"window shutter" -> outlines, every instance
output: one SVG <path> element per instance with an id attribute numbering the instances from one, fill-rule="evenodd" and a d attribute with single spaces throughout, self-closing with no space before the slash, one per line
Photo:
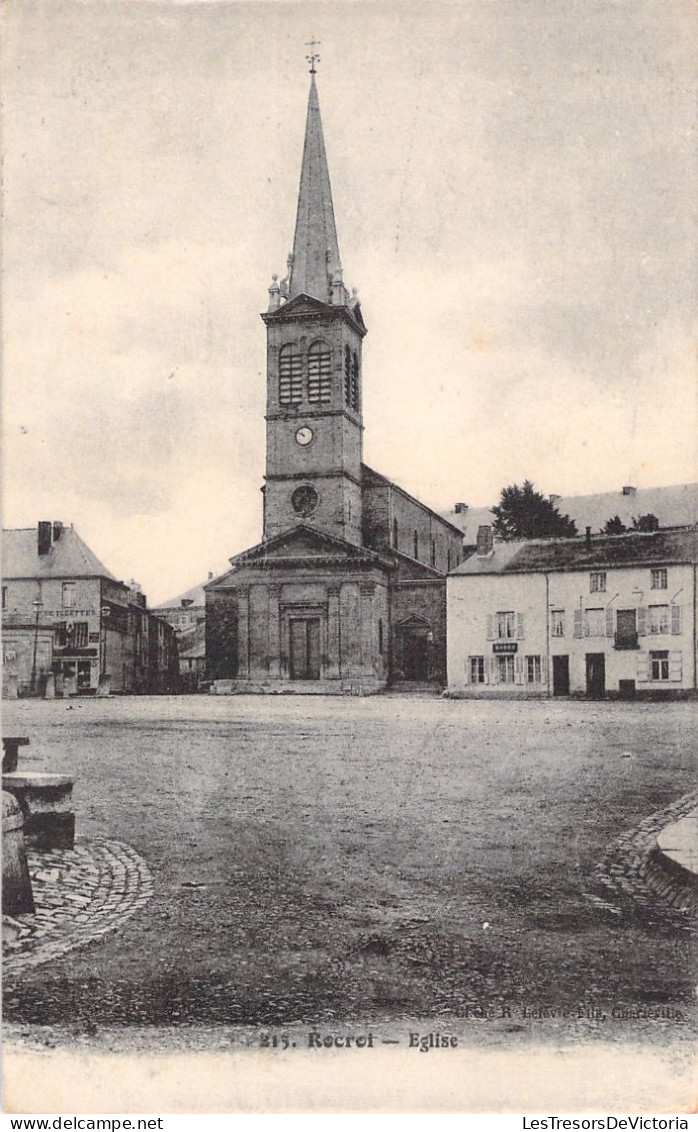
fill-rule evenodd
<path id="1" fill-rule="evenodd" d="M 583 610 L 579 608 L 574 610 L 574 615 L 573 636 L 580 639 L 583 635 Z"/>
<path id="2" fill-rule="evenodd" d="M 608 605 L 607 604 L 605 613 L 606 617 L 606 623 L 605 632 L 607 637 L 614 637 L 614 611 L 612 606 Z"/>
<path id="3" fill-rule="evenodd" d="M 548 675 L 547 672 L 547 657 L 542 655 L 541 660 L 541 681 L 543 684 L 547 684 Z"/>
<path id="4" fill-rule="evenodd" d="M 647 636 L 647 607 L 639 607 L 637 611 L 637 630 L 639 636 Z"/>
<path id="5" fill-rule="evenodd" d="M 649 669 L 650 661 L 648 653 L 642 653 L 638 655 L 637 662 L 637 678 L 638 682 L 647 682 L 650 678 L 650 673 Z"/>
<path id="6" fill-rule="evenodd" d="M 493 684 L 499 683 L 499 671 L 498 660 L 496 656 L 493 656 L 490 660 L 491 682 Z"/>
<path id="7" fill-rule="evenodd" d="M 682 630 L 681 627 L 681 605 L 671 605 L 671 635 L 680 635 Z"/>
<path id="8" fill-rule="evenodd" d="M 487 615 L 487 640 L 490 641 L 494 639 L 494 616 L 490 614 L 491 615 Z"/>
<path id="9" fill-rule="evenodd" d="M 517 613 L 517 640 L 523 640 L 525 635 L 524 630 L 524 617 L 522 613 Z"/>
<path id="10" fill-rule="evenodd" d="M 464 676 L 464 683 L 470 683 L 471 660 L 470 656 L 465 658 L 464 667 L 465 671 Z"/>
<path id="11" fill-rule="evenodd" d="M 682 654 L 681 650 L 672 650 L 669 654 L 669 677 L 670 681 L 680 682 L 682 679 Z"/>
<path id="12" fill-rule="evenodd" d="M 515 682 L 520 685 L 524 683 L 523 659 L 519 654 L 515 658 Z"/>

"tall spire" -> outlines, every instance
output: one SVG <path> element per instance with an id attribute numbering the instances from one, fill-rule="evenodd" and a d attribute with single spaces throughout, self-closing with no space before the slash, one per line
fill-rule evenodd
<path id="1" fill-rule="evenodd" d="M 292 298 L 302 292 L 328 303 L 332 301 L 334 283 L 341 279 L 341 267 L 330 185 L 315 78 L 315 57 L 313 57 L 300 185 L 288 297 Z"/>

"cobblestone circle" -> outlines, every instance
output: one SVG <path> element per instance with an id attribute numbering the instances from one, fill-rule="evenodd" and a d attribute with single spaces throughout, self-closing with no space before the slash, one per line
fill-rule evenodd
<path id="1" fill-rule="evenodd" d="M 28 858 L 36 911 L 33 915 L 4 919 L 3 944 L 4 971 L 6 978 L 25 969 L 47 962 L 112 932 L 144 906 L 153 893 L 152 877 L 144 861 L 130 846 L 117 841 L 107 840 L 78 844 L 71 850 L 28 851 Z"/>
<path id="2" fill-rule="evenodd" d="M 698 898 L 696 891 L 685 884 L 664 864 L 657 845 L 657 836 L 665 826 L 689 814 L 698 804 L 698 790 L 682 797 L 665 808 L 653 814 L 634 829 L 626 833 L 610 846 L 594 873 L 595 880 L 614 898 L 622 904 L 630 900 L 641 914 L 655 919 L 659 914 L 664 920 L 686 928 L 695 929 Z"/>

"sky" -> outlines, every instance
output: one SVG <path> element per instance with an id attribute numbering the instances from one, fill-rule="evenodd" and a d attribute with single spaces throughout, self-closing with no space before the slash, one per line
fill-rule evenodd
<path id="1" fill-rule="evenodd" d="M 692 0 L 436 0 L 231 3 L 117 0 L 19 0 L 3 6 L 3 524 L 30 527 L 43 518 L 70 522 L 117 577 L 138 580 L 154 605 L 225 569 L 229 557 L 260 540 L 264 462 L 265 336 L 261 320 L 272 272 L 283 276 L 293 236 L 308 88 L 307 40 L 319 40 L 318 86 L 345 283 L 357 287 L 369 333 L 364 343 L 364 460 L 437 510 L 496 503 L 502 486 L 529 478 L 545 493 L 569 494 L 689 482 L 697 479 L 695 96 L 698 15 Z"/>

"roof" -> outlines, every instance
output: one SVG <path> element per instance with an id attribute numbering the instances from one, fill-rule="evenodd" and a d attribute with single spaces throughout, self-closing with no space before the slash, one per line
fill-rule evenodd
<path id="1" fill-rule="evenodd" d="M 72 527 L 63 527 L 60 537 L 54 542 L 46 555 L 38 556 L 37 528 L 11 529 L 2 531 L 2 571 L 4 579 L 35 578 L 56 578 L 101 577 L 117 581 L 113 574 L 107 569 Z"/>
<path id="2" fill-rule="evenodd" d="M 158 604 L 153 611 L 157 613 L 160 610 L 180 609 L 184 608 L 201 607 L 205 606 L 205 596 L 204 583 L 200 583 L 174 598 Z M 190 603 L 186 606 L 183 606 L 183 602 Z"/>
<path id="3" fill-rule="evenodd" d="M 560 513 L 567 516 L 576 523 L 578 531 L 583 534 L 587 525 L 594 532 L 600 532 L 607 521 L 617 515 L 626 526 L 631 526 L 633 518 L 650 513 L 656 515 L 662 528 L 698 524 L 698 483 L 678 485 L 648 488 L 626 489 L 627 495 L 623 490 L 576 496 L 549 496 Z M 490 507 L 469 507 L 463 512 L 440 512 L 441 516 L 459 527 L 470 541 L 475 541 L 478 526 L 492 524 L 495 518 Z"/>
<path id="4" fill-rule="evenodd" d="M 205 640 L 197 643 L 197 644 L 190 648 L 179 652 L 179 659 L 198 659 L 205 658 L 206 650 Z"/>
<path id="5" fill-rule="evenodd" d="M 584 538 L 495 542 L 493 552 L 486 556 L 473 555 L 453 570 L 451 575 L 470 575 L 551 572 L 688 563 L 698 563 L 698 530 L 694 527 L 644 533 L 632 533 L 616 536 L 600 536 L 592 538 L 590 548 Z"/>
<path id="6" fill-rule="evenodd" d="M 362 463 L 362 478 L 366 481 L 373 481 L 390 487 L 397 491 L 406 498 L 417 505 L 420 509 L 447 525 L 457 534 L 461 534 L 461 527 L 455 523 L 453 515 L 448 516 L 429 507 L 392 480 Z"/>
<path id="7" fill-rule="evenodd" d="M 328 169 L 315 78 L 312 73 L 308 103 L 305 136 L 289 289 L 289 298 L 302 294 L 313 296 L 327 303 L 330 299 L 330 287 L 336 273 L 341 273 L 341 267 Z"/>

